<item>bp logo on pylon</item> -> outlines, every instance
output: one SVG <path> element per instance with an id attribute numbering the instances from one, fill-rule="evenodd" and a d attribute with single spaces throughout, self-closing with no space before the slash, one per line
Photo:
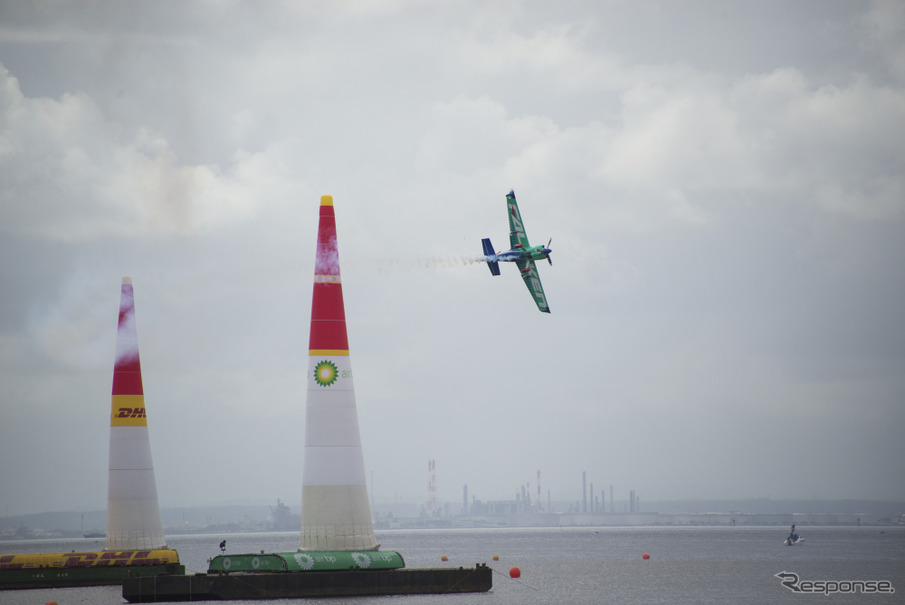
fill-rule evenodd
<path id="1" fill-rule="evenodd" d="M 314 367 L 314 380 L 319 386 L 326 387 L 333 385 L 336 381 L 338 377 L 338 368 L 334 363 L 328 360 L 322 360 Z"/>

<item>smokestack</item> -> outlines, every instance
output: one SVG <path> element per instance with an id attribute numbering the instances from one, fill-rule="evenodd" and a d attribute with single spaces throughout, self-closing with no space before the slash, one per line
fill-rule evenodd
<path id="1" fill-rule="evenodd" d="M 587 492 L 586 475 L 586 471 L 583 471 L 582 476 L 582 480 L 583 498 L 582 500 L 583 504 L 583 508 L 582 512 L 586 513 L 588 512 L 587 505 Z"/>
<path id="2" fill-rule="evenodd" d="M 436 485 L 436 479 L 435 460 L 431 458 L 428 462 L 428 470 L 429 474 L 428 481 L 428 491 L 427 512 L 429 517 L 433 517 L 438 512 L 437 508 Z"/>
<path id="3" fill-rule="evenodd" d="M 538 512 L 542 512 L 541 497 L 541 485 L 540 481 L 541 473 L 539 469 L 537 471 L 537 508 Z"/>
<path id="4" fill-rule="evenodd" d="M 149 437 L 146 409 L 144 400 L 135 315 L 132 279 L 124 276 L 122 283 L 113 378 L 109 454 L 107 522 L 105 550 L 136 550 L 157 549 L 166 547 L 160 514 Z"/>
<path id="5" fill-rule="evenodd" d="M 332 196 L 321 197 L 310 327 L 302 501 L 302 521 L 300 551 L 331 551 L 376 550 L 379 546 L 374 535 L 367 490 L 352 376 L 339 265 L 335 217 Z"/>

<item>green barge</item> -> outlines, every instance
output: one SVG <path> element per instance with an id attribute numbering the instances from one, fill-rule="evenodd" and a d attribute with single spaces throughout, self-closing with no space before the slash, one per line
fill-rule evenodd
<path id="1" fill-rule="evenodd" d="M 116 585 L 127 579 L 172 574 L 185 574 L 185 567 L 179 561 L 178 552 L 170 549 L 128 551 L 75 551 L 66 553 L 0 554 L 0 590 L 85 586 Z"/>
<path id="2" fill-rule="evenodd" d="M 210 560 L 208 574 L 280 572 L 302 572 L 319 571 L 397 569 L 405 567 L 404 558 L 396 551 L 332 551 L 330 552 L 301 552 L 219 555 Z"/>
<path id="3" fill-rule="evenodd" d="M 191 575 L 162 575 L 154 577 L 132 577 L 123 582 L 122 597 L 131 603 L 178 601 L 281 599 L 312 597 L 336 597 L 486 592 L 492 588 L 492 569 L 481 563 L 472 568 L 447 568 L 405 569 L 402 555 L 393 551 L 344 552 L 308 552 L 219 555 L 211 559 L 208 572 Z"/>

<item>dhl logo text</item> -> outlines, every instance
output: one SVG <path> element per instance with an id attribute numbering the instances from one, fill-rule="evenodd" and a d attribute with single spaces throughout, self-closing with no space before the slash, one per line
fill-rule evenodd
<path id="1" fill-rule="evenodd" d="M 114 414 L 114 418 L 146 418 L 145 408 L 138 408 L 120 407 L 118 409 L 118 413 Z"/>
<path id="2" fill-rule="evenodd" d="M 132 565 L 162 565 L 178 562 L 178 556 L 174 551 L 164 550 L 147 550 L 141 551 L 72 552 L 68 553 L 9 555 L 0 556 L 0 569 L 29 569 L 52 568 L 90 567 L 116 567 Z"/>

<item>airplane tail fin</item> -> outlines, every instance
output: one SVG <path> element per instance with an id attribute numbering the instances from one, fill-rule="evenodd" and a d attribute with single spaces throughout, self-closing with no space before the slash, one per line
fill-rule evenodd
<path id="1" fill-rule="evenodd" d="M 483 250 L 486 257 L 495 256 L 495 252 L 489 238 L 483 238 L 482 240 Z M 487 264 L 493 276 L 497 276 L 500 275 L 499 263 L 496 261 L 486 260 Z"/>

